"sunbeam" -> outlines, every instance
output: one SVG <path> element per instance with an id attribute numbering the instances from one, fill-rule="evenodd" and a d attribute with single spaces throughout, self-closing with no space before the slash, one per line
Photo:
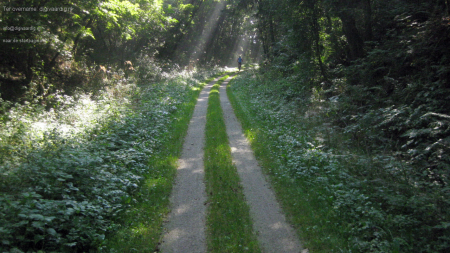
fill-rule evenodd
<path id="1" fill-rule="evenodd" d="M 200 65 L 204 65 L 211 66 L 215 65 L 222 66 L 237 67 L 236 60 L 240 54 L 244 59 L 246 63 L 251 62 L 258 58 L 260 44 L 257 39 L 258 34 L 254 20 L 249 15 L 233 8 L 233 3 L 225 0 L 209 0 L 196 4 L 191 10 L 191 19 L 184 24 L 190 28 L 181 28 L 185 26 L 180 25 L 179 36 L 179 43 L 171 44 L 176 48 L 165 50 L 174 52 L 174 58 L 181 64 L 187 67 L 190 72 Z"/>
<path id="2" fill-rule="evenodd" d="M 205 51 L 207 43 L 214 37 L 212 36 L 215 29 L 216 29 L 219 22 L 219 18 L 221 13 L 225 7 L 225 1 L 221 1 L 212 3 L 216 6 L 210 11 L 209 18 L 205 19 L 203 29 L 201 33 L 197 38 L 198 44 L 191 50 L 189 58 L 190 62 L 194 62 L 198 60 L 201 56 L 201 55 L 206 53 Z"/>
<path id="3" fill-rule="evenodd" d="M 257 31 L 251 28 L 254 22 L 251 18 L 245 18 L 242 24 L 240 25 L 245 27 L 243 33 L 236 37 L 234 41 L 232 49 L 230 53 L 230 58 L 226 62 L 227 66 L 232 66 L 234 67 L 238 65 L 236 61 L 239 56 L 243 57 L 245 63 L 253 62 L 257 62 L 261 57 L 260 49 L 261 45 L 258 42 L 257 36 Z"/>

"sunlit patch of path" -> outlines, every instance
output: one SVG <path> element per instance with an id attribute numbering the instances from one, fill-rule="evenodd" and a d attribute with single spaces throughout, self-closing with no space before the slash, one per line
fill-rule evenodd
<path id="1" fill-rule="evenodd" d="M 233 161 L 237 168 L 243 187 L 244 194 L 248 202 L 260 246 L 263 252 L 291 252 L 296 253 L 309 251 L 303 249 L 293 229 L 286 221 L 285 217 L 280 207 L 270 186 L 265 179 L 250 147 L 250 146 L 243 133 L 242 128 L 236 117 L 226 94 L 226 86 L 231 78 L 221 84 L 220 93 L 221 104 L 224 114 L 224 118 L 230 145 L 232 153 Z"/>
<path id="2" fill-rule="evenodd" d="M 187 134 L 185 138 L 181 157 L 171 199 L 171 212 L 168 217 L 168 222 L 165 224 L 163 237 L 160 249 L 165 253 L 177 253 L 184 252 L 195 253 L 206 252 L 206 238 L 205 234 L 206 220 L 206 197 L 204 181 L 204 166 L 203 162 L 204 152 L 204 143 L 206 119 L 207 105 L 209 93 L 213 85 L 220 78 L 216 78 L 205 87 L 200 94 L 191 119 Z"/>

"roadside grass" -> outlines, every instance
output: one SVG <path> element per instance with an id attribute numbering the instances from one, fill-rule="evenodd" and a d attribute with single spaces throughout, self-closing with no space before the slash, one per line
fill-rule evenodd
<path id="1" fill-rule="evenodd" d="M 254 83 L 248 83 L 251 79 L 247 78 L 232 81 L 227 88 L 227 93 L 236 115 L 242 125 L 245 134 L 251 145 L 256 157 L 262 166 L 265 174 L 269 176 L 270 181 L 283 208 L 287 214 L 287 218 L 296 229 L 304 248 L 308 248 L 312 252 L 337 252 L 341 249 L 346 248 L 346 240 L 337 228 L 340 224 L 335 218 L 329 199 L 323 197 L 324 193 L 321 187 L 317 187 L 309 182 L 296 179 L 291 173 L 287 172 L 285 164 L 290 162 L 290 155 L 285 153 L 280 147 L 282 133 L 270 130 L 278 128 L 280 124 L 284 126 L 281 132 L 287 133 L 287 129 L 294 130 L 294 125 L 290 124 L 289 120 L 281 118 L 277 120 L 261 120 L 267 108 L 257 105 L 259 97 L 264 96 L 260 91 L 266 89 L 260 86 L 259 90 L 255 90 L 257 81 L 253 80 Z M 284 141 L 293 142 L 292 148 L 297 149 L 306 148 L 314 152 L 314 146 L 301 147 L 311 140 L 306 135 L 303 139 L 304 143 L 298 143 L 293 139 Z M 304 121 L 295 123 L 303 126 L 296 131 L 301 132 L 313 127 L 313 122 Z M 237 89 L 237 85 L 247 88 Z M 271 109 L 278 107 L 275 103 Z M 315 153 L 310 155 L 319 158 Z"/>
<path id="2" fill-rule="evenodd" d="M 440 186 L 435 185 L 416 172 L 420 168 L 416 168 L 404 161 L 393 151 L 376 149 L 366 146 L 363 139 L 372 134 L 370 129 L 361 124 L 355 125 L 350 131 L 334 123 L 332 115 L 341 111 L 346 102 L 322 99 L 320 92 L 307 92 L 305 88 L 287 78 L 271 73 L 263 73 L 249 69 L 233 80 L 228 87 L 229 98 L 257 157 L 271 182 L 290 222 L 295 226 L 305 247 L 312 252 L 447 252 L 449 245 L 449 230 L 448 215 L 443 206 L 448 202 Z"/>
<path id="3" fill-rule="evenodd" d="M 121 221 L 124 227 L 116 232 L 114 236 L 108 239 L 108 244 L 106 248 L 110 250 L 109 252 L 153 252 L 157 251 L 162 232 L 163 222 L 169 210 L 169 198 L 172 191 L 173 182 L 176 175 L 177 163 L 182 150 L 184 139 L 199 95 L 204 86 L 218 76 L 224 73 L 219 73 L 207 79 L 197 86 L 193 87 L 187 91 L 187 101 L 181 105 L 173 116 L 172 124 L 167 125 L 168 130 L 162 138 L 164 141 L 164 145 L 159 153 L 149 158 L 148 165 L 154 168 L 152 174 L 147 175 L 141 186 L 140 191 L 136 194 L 137 202 L 133 207 L 126 212 Z"/>
<path id="4" fill-rule="evenodd" d="M 256 236 L 253 231 L 251 217 L 250 219 L 249 209 L 242 191 L 239 177 L 236 169 L 232 162 L 231 150 L 229 146 L 219 95 L 219 90 L 220 84 L 229 76 L 226 76 L 220 79 L 218 83 L 214 85 L 209 96 L 206 129 L 205 162 L 205 173 L 206 189 L 208 197 L 208 218 L 207 216 L 208 248 L 208 252 L 260 252 Z"/>

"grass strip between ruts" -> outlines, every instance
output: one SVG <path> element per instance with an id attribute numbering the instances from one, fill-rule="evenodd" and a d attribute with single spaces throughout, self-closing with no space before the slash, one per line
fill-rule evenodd
<path id="1" fill-rule="evenodd" d="M 206 80 L 196 87 L 189 91 L 189 101 L 183 104 L 175 115 L 172 125 L 168 126 L 168 140 L 159 154 L 150 158 L 147 165 L 154 167 L 152 175 L 148 175 L 137 194 L 137 198 L 138 202 L 127 213 L 120 222 L 122 228 L 112 237 L 108 238 L 107 248 L 112 249 L 110 252 L 156 252 L 162 231 L 164 218 L 169 211 L 169 199 L 172 189 L 173 182 L 175 178 L 177 166 L 177 162 L 181 154 L 183 143 L 199 94 L 204 86 L 218 76 L 223 75 L 223 72 Z"/>
<path id="2" fill-rule="evenodd" d="M 209 96 L 207 116 L 206 131 L 205 159 L 204 157 L 206 189 L 208 197 L 208 213 L 207 222 L 208 252 L 260 252 L 256 236 L 253 231 L 252 224 L 247 203 L 243 194 L 242 188 L 236 168 L 232 163 L 232 158 L 225 126 L 222 109 L 220 103 L 219 92 L 220 84 L 229 76 L 225 76 L 218 81 L 213 87 Z"/>

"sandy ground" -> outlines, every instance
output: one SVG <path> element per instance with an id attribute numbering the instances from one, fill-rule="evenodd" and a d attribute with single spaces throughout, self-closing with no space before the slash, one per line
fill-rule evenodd
<path id="1" fill-rule="evenodd" d="M 160 250 L 165 253 L 189 253 L 206 252 L 206 238 L 205 234 L 206 220 L 206 195 L 204 181 L 204 163 L 203 165 L 205 131 L 208 96 L 213 85 L 220 78 L 217 78 L 206 86 L 202 91 L 199 96 L 185 139 L 174 186 L 171 198 L 171 212 L 168 217 L 168 221 L 165 225 L 163 238 L 161 243 Z"/>
<path id="2" fill-rule="evenodd" d="M 277 201 L 274 194 L 266 180 L 256 160 L 248 142 L 244 135 L 240 124 L 236 117 L 226 94 L 226 89 L 229 79 L 221 84 L 220 93 L 221 108 L 222 107 L 234 164 L 237 168 L 243 187 L 244 193 L 250 208 L 250 212 L 262 251 L 267 253 L 278 252 L 308 252 L 308 249 L 303 249 L 299 241 L 293 228 L 287 222 L 278 202 Z"/>
<path id="3" fill-rule="evenodd" d="M 206 197 L 204 181 L 204 166 L 203 162 L 206 115 L 208 98 L 211 87 L 219 78 L 206 85 L 200 95 L 193 114 L 184 143 L 176 179 L 171 198 L 171 212 L 168 217 L 168 221 L 165 225 L 163 238 L 160 247 L 162 253 L 201 253 L 206 252 Z M 285 218 L 272 190 L 266 180 L 242 131 L 240 124 L 237 119 L 227 97 L 225 88 L 231 78 L 228 78 L 222 85 L 220 91 L 220 98 L 234 163 L 240 176 L 246 198 L 250 208 L 251 215 L 262 251 L 269 253 L 293 252 L 298 253 L 304 253 L 309 251 L 303 249 L 294 231 L 286 222 Z"/>

